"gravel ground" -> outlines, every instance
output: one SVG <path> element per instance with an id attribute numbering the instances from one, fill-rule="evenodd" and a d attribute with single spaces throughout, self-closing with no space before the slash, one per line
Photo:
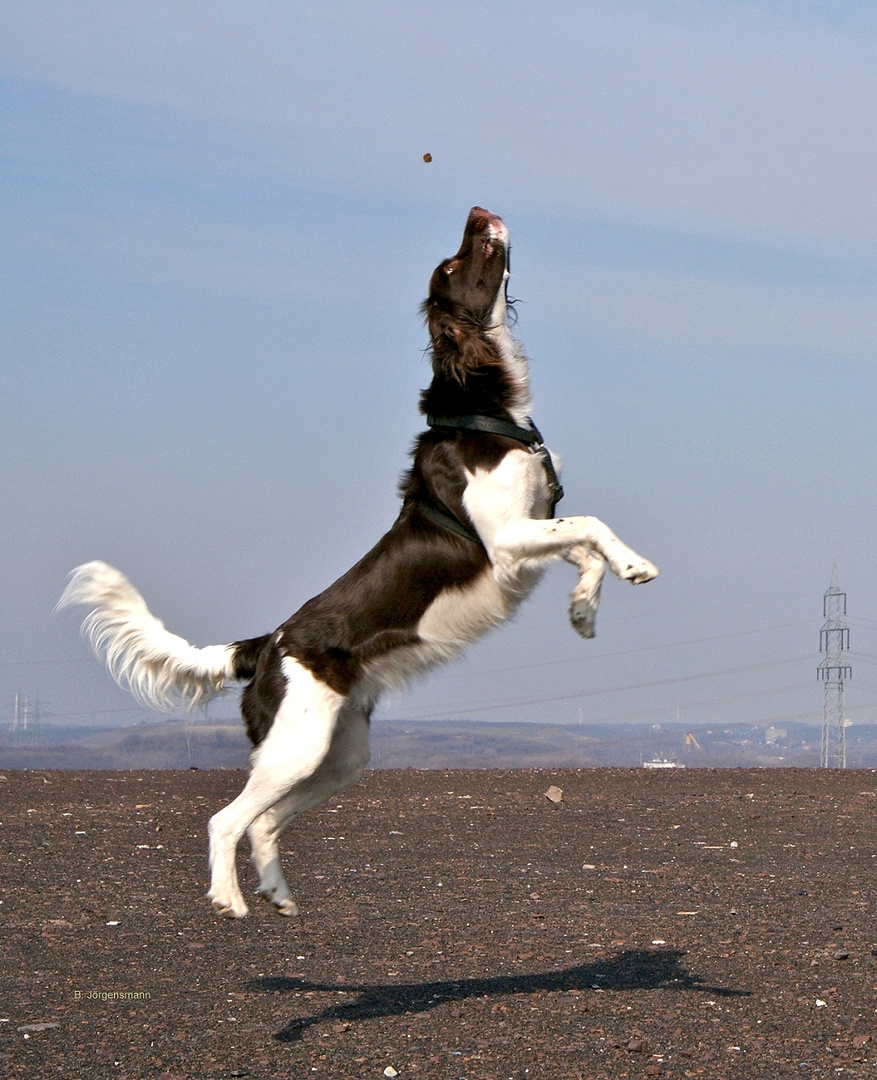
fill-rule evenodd
<path id="1" fill-rule="evenodd" d="M 249 919 L 232 923 L 213 916 L 206 901 L 206 819 L 242 787 L 241 772 L 8 772 L 0 783 L 2 855 L 0 1069 L 6 1077 L 147 1079 L 304 1077 L 498 1080 L 648 1077 L 763 1078 L 877 1075 L 877 926 L 874 909 L 877 773 L 795 770 L 601 770 L 381 771 L 294 825 L 285 836 L 286 866 L 303 915 L 286 921 L 254 901 Z M 256 884 L 242 856 L 239 863 L 246 896 Z M 544 796 L 551 784 L 564 791 L 558 804 Z"/>

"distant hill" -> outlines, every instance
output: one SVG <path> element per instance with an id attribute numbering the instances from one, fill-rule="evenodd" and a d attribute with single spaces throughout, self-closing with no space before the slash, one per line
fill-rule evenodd
<path id="1" fill-rule="evenodd" d="M 785 727 L 717 728 L 654 727 L 643 725 L 550 725 L 534 723 L 492 723 L 461 720 L 420 722 L 378 721 L 372 724 L 372 768 L 464 769 L 499 768 L 640 766 L 645 762 L 661 759 L 689 767 L 818 767 L 821 729 L 813 725 L 790 724 Z M 244 769 L 250 750 L 240 720 L 229 720 L 175 720 L 115 729 L 61 727 L 45 724 L 37 732 L 19 733 L 0 728 L 0 769 Z M 877 768 L 877 726 L 854 726 L 847 731 L 848 767 Z"/>
<path id="2" fill-rule="evenodd" d="M 241 722 L 189 722 L 172 720 L 164 722 L 119 728 L 62 728 L 45 725 L 36 737 L 28 739 L 16 738 L 12 732 L 0 734 L 0 768 L 11 768 L 123 770 L 127 769 L 246 768 L 249 748 Z"/>

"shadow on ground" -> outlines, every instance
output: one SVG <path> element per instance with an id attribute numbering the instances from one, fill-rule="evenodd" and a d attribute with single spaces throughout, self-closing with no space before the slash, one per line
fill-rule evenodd
<path id="1" fill-rule="evenodd" d="M 712 986 L 688 972 L 681 962 L 685 953 L 678 950 L 624 950 L 612 958 L 557 971 L 515 976 L 498 976 L 434 982 L 349 985 L 315 983 L 297 977 L 261 977 L 253 980 L 251 986 L 269 992 L 344 992 L 356 998 L 329 1007 L 313 1015 L 294 1018 L 274 1036 L 278 1041 L 296 1042 L 309 1027 L 328 1021 L 357 1021 L 423 1012 L 449 1001 L 520 994 L 573 991 L 656 989 L 692 990 L 725 997 L 748 996 L 750 991 Z"/>

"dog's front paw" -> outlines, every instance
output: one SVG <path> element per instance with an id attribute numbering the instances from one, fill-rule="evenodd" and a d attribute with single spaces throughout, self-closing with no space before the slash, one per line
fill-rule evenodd
<path id="1" fill-rule="evenodd" d="M 649 582 L 659 575 L 659 569 L 656 565 L 632 551 L 628 550 L 627 552 L 613 558 L 610 565 L 613 572 L 619 579 L 629 581 L 633 584 L 641 584 Z"/>
<path id="2" fill-rule="evenodd" d="M 625 578 L 633 584 L 643 584 L 655 579 L 660 573 L 659 569 L 656 565 L 642 558 L 639 562 L 630 568 L 630 573 Z"/>
<path id="3" fill-rule="evenodd" d="M 572 626 L 584 639 L 591 639 L 595 637 L 595 629 L 597 606 L 588 599 L 580 598 L 571 601 L 569 613 Z"/>

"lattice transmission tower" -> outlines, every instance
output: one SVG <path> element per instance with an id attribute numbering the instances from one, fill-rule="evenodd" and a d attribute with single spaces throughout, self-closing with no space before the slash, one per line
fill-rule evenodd
<path id="1" fill-rule="evenodd" d="M 33 700 L 28 697 L 17 693 L 15 697 L 14 712 L 10 730 L 13 743 L 20 744 L 38 742 L 41 734 L 41 706 L 39 698 Z"/>
<path id="2" fill-rule="evenodd" d="M 826 768 L 846 768 L 844 697 L 844 679 L 852 676 L 852 667 L 844 661 L 843 654 L 850 646 L 849 630 L 843 618 L 847 610 L 846 594 L 839 588 L 837 577 L 837 567 L 834 563 L 830 586 L 824 595 L 823 614 L 826 620 L 820 632 L 820 650 L 824 655 L 817 669 L 817 677 L 824 682 L 824 707 L 821 746 L 821 767 Z"/>

